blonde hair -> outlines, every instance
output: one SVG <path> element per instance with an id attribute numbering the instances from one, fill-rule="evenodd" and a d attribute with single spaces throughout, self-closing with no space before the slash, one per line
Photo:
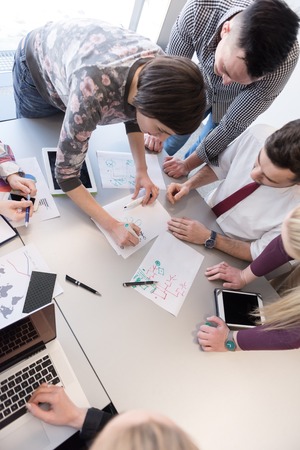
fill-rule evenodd
<path id="1" fill-rule="evenodd" d="M 266 330 L 291 328 L 300 326 L 300 286 L 286 291 L 283 297 L 277 301 L 266 306 L 255 312 L 256 317 L 257 316 L 263 315 L 265 319 Z M 285 223 L 290 246 L 293 251 L 293 255 L 300 259 L 300 207 L 296 207 L 292 212 L 285 220 Z"/>
<path id="2" fill-rule="evenodd" d="M 177 450 L 199 450 L 186 433 L 175 424 L 171 422 L 171 423 L 158 421 L 152 418 L 144 422 L 116 429 L 114 433 L 106 433 L 105 438 L 101 439 L 102 432 L 92 445 L 92 450 L 120 450 L 164 450 L 168 449 Z M 97 442 L 99 442 L 99 446 L 98 448 Z"/>
<path id="3" fill-rule="evenodd" d="M 294 254 L 297 259 L 300 259 L 300 207 L 296 207 L 293 211 L 290 216 L 286 219 L 285 218 L 285 223 L 287 228 L 287 232 L 290 245 L 292 247 Z"/>

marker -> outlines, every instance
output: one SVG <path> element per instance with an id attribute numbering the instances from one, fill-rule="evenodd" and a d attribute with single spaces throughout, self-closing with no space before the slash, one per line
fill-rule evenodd
<path id="1" fill-rule="evenodd" d="M 146 281 L 147 280 L 143 281 L 139 281 L 129 282 L 124 282 L 123 285 L 125 287 L 133 286 L 146 285 L 151 285 L 159 282 L 157 281 L 150 280 Z"/>
<path id="2" fill-rule="evenodd" d="M 92 288 L 82 283 L 77 280 L 76 280 L 68 275 L 66 275 L 65 279 L 70 282 L 87 290 L 97 295 L 102 295 L 99 292 Z"/>
<path id="3" fill-rule="evenodd" d="M 26 207 L 25 212 L 25 227 L 27 227 L 29 223 L 30 209 L 30 207 Z M 27 195 L 27 200 L 30 200 L 30 194 Z"/>
<path id="4" fill-rule="evenodd" d="M 143 202 L 144 197 L 140 197 L 136 199 L 124 206 L 124 209 L 135 207 L 139 205 Z M 152 198 L 152 192 L 150 195 L 150 198 Z"/>
<path id="5" fill-rule="evenodd" d="M 124 225 L 127 231 L 133 235 L 133 236 L 138 238 L 139 240 L 139 237 L 132 227 L 131 224 L 127 223 L 124 224 Z"/>

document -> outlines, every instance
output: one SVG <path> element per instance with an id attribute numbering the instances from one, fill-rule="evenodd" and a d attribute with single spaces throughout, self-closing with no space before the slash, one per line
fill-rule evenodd
<path id="1" fill-rule="evenodd" d="M 202 255 L 185 243 L 177 239 L 170 233 L 166 231 L 160 234 L 130 281 L 158 281 L 153 285 L 147 284 L 134 287 L 138 292 L 175 316 L 177 316 L 185 300 L 204 258 Z"/>
<path id="2" fill-rule="evenodd" d="M 52 196 L 42 172 L 36 158 L 29 158 L 19 159 L 18 163 L 22 170 L 26 173 L 32 174 L 36 179 L 37 194 L 34 208 L 35 212 L 33 214 L 30 218 L 29 224 L 38 222 L 50 219 L 61 216 Z M 11 224 L 15 227 L 25 226 L 23 221 L 17 222 L 12 220 Z M 7 198 L 10 196 L 7 194 Z"/>
<path id="3" fill-rule="evenodd" d="M 0 329 L 28 315 L 24 313 L 22 313 L 32 271 L 49 272 L 49 267 L 35 246 L 30 244 L 8 254 L 0 258 Z M 56 280 L 53 296 L 55 297 L 64 291 Z"/>
<path id="4" fill-rule="evenodd" d="M 134 161 L 131 153 L 117 152 L 109 152 L 97 151 L 98 164 L 103 188 L 135 188 L 135 175 L 136 173 Z M 162 172 L 157 155 L 146 154 L 146 161 L 149 176 L 153 183 L 161 189 L 165 191 L 166 187 L 163 177 Z"/>
<path id="5" fill-rule="evenodd" d="M 157 199 L 153 204 L 144 206 L 138 205 L 133 207 L 123 208 L 132 201 L 132 196 L 130 195 L 102 207 L 116 219 L 124 223 L 124 226 L 129 226 L 132 224 L 138 225 L 141 229 L 141 233 L 139 237 L 140 242 L 134 247 L 130 246 L 123 249 L 120 248 L 111 237 L 98 223 L 94 221 L 96 225 L 106 237 L 108 241 L 117 253 L 125 259 L 145 245 L 151 240 L 167 229 L 167 221 L 170 220 L 170 215 Z"/>

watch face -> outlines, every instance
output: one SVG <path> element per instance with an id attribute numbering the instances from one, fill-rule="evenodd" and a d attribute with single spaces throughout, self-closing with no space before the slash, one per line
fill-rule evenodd
<path id="1" fill-rule="evenodd" d="M 236 345 L 234 341 L 230 340 L 227 340 L 225 344 L 225 347 L 230 351 L 234 351 L 236 349 Z"/>
<path id="2" fill-rule="evenodd" d="M 214 247 L 215 241 L 214 239 L 207 239 L 205 242 L 205 247 L 210 249 Z"/>

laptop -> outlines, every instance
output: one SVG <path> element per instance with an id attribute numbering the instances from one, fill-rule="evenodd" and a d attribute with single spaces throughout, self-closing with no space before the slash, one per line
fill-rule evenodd
<path id="1" fill-rule="evenodd" d="M 0 448 L 7 450 L 53 450 L 77 431 L 72 428 L 56 426 L 46 424 L 31 415 L 27 410 L 25 405 L 34 390 L 43 382 L 64 386 L 66 392 L 77 405 L 83 407 L 89 407 L 88 401 L 78 381 L 56 336 L 55 308 L 53 302 L 45 307 L 32 313 L 0 330 Z"/>

